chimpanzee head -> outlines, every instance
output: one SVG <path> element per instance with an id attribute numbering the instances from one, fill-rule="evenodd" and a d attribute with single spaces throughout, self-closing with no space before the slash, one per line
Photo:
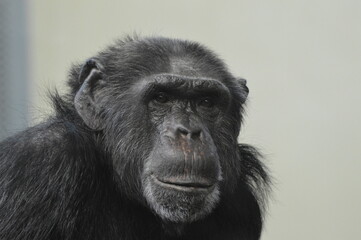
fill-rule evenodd
<path id="1" fill-rule="evenodd" d="M 70 81 L 73 91 L 75 108 L 87 127 L 96 131 L 105 152 L 109 153 L 114 171 L 119 179 L 119 187 L 125 196 L 147 206 L 164 220 L 174 222 L 189 222 L 197 220 L 207 215 L 214 209 L 224 193 L 232 192 L 240 175 L 240 163 L 237 148 L 237 138 L 239 133 L 243 106 L 248 93 L 245 80 L 237 79 L 230 74 L 223 63 L 210 51 L 197 43 L 163 38 L 153 38 L 139 39 L 135 38 L 117 42 L 112 46 L 86 62 L 82 67 L 74 67 Z"/>

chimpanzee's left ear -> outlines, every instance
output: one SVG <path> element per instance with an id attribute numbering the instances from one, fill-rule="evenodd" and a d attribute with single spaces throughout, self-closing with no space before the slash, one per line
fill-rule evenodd
<path id="1" fill-rule="evenodd" d="M 239 87 L 240 87 L 241 102 L 244 103 L 246 101 L 249 91 L 248 87 L 247 86 L 247 80 L 242 78 L 240 78 L 236 79 L 237 82 Z"/>
<path id="2" fill-rule="evenodd" d="M 103 67 L 98 60 L 93 58 L 86 61 L 82 67 L 78 80 L 81 85 L 75 96 L 74 103 L 77 112 L 83 120 L 86 125 L 92 129 L 97 130 L 102 130 L 104 127 L 104 123 L 102 115 L 103 109 L 99 96 L 101 95 L 101 85 L 104 84 L 103 77 L 104 79 Z"/>

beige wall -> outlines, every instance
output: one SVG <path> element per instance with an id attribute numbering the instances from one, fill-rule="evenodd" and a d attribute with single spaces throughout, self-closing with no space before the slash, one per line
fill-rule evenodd
<path id="1" fill-rule="evenodd" d="M 34 0 L 29 3 L 30 17 L 31 50 L 30 54 L 32 83 L 33 118 L 37 119 L 48 111 L 43 102 L 46 88 L 62 88 L 70 65 L 73 61 L 82 61 L 120 36 L 135 32 L 145 35 L 161 35 L 196 40 L 214 49 L 228 64 L 233 73 L 248 79 L 250 94 L 247 117 L 240 141 L 257 145 L 262 149 L 275 178 L 274 198 L 271 202 L 263 239 L 273 240 L 288 239 L 296 240 L 313 239 L 339 240 L 344 239 L 361 239 L 360 219 L 361 215 L 361 65 L 361 0 L 267 1 L 194 1 L 136 1 L 132 0 L 116 1 L 38 1 Z"/>

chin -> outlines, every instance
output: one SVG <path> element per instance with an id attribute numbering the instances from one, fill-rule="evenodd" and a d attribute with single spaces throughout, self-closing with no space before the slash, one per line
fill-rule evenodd
<path id="1" fill-rule="evenodd" d="M 219 188 L 218 183 L 207 183 L 200 181 L 174 181 L 180 178 L 172 178 L 171 180 L 158 178 L 153 175 L 149 175 L 145 179 L 143 183 L 144 188 L 143 193 L 151 209 L 160 217 L 165 221 L 168 221 L 178 223 L 190 223 L 201 219 L 210 214 L 217 204 L 219 200 Z"/>

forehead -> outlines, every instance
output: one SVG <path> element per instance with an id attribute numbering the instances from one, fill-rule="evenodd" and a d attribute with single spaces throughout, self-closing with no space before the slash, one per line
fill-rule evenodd
<path id="1" fill-rule="evenodd" d="M 226 68 L 223 62 L 213 53 L 200 45 L 184 41 L 172 41 L 165 39 L 146 39 L 142 41 L 130 42 L 116 48 L 116 51 L 110 52 L 106 55 L 104 60 L 108 63 L 109 68 L 110 78 L 116 82 L 120 81 L 124 83 L 131 83 L 145 77 L 157 74 L 171 74 L 184 76 L 188 77 L 199 78 L 216 79 L 225 83 L 233 78 Z"/>
<path id="2" fill-rule="evenodd" d="M 209 59 L 205 58 L 196 58 L 191 55 L 184 55 L 182 56 L 170 56 L 168 64 L 169 67 L 165 73 L 194 78 L 216 79 L 220 81 L 224 79 L 228 78 L 228 74 L 223 66 L 213 62 Z"/>
<path id="3" fill-rule="evenodd" d="M 182 75 L 194 77 L 199 77 L 203 75 L 201 71 L 195 66 L 194 61 L 189 57 L 184 56 L 183 58 L 181 57 L 171 57 L 169 60 L 170 69 L 171 73 L 179 75 Z"/>

